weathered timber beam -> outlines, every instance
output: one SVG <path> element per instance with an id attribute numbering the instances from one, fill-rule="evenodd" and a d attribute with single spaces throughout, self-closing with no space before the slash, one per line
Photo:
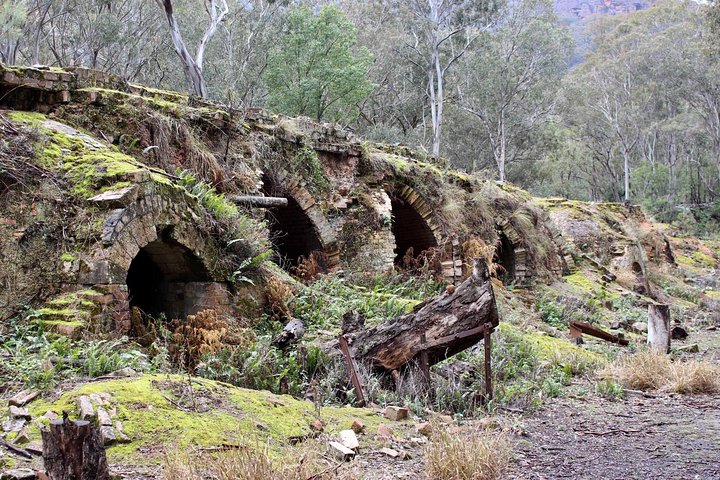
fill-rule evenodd
<path id="1" fill-rule="evenodd" d="M 263 208 L 288 207 L 288 199 L 281 197 L 251 196 L 242 196 L 239 195 L 230 197 L 230 200 L 236 204 L 246 206 L 258 208 Z"/>
<path id="2" fill-rule="evenodd" d="M 626 347 L 629 343 L 628 340 L 617 335 L 614 335 L 604 331 L 585 322 L 571 321 L 569 323 L 571 338 L 577 338 L 583 333 L 609 342 L 618 344 Z"/>
<path id="3" fill-rule="evenodd" d="M 486 332 L 496 327 L 499 321 L 492 285 L 484 260 L 477 260 L 472 276 L 454 289 L 449 290 L 424 304 L 413 312 L 384 322 L 369 329 L 352 333 L 353 346 L 357 360 L 368 360 L 376 367 L 391 371 L 399 369 L 408 362 L 425 352 L 423 360 L 430 366 L 472 346 L 482 340 Z"/>

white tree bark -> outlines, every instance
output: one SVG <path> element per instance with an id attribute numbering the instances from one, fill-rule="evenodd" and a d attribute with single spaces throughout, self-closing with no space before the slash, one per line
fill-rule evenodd
<path id="1" fill-rule="evenodd" d="M 671 338 L 670 331 L 670 313 L 668 305 L 658 304 L 650 304 L 648 307 L 648 336 L 647 341 L 651 348 L 659 352 L 668 353 L 670 348 L 670 342 Z"/>
<path id="2" fill-rule="evenodd" d="M 190 53 L 182 37 L 174 12 L 171 0 L 156 0 L 156 2 L 164 12 L 167 19 L 174 48 L 183 63 L 183 67 L 190 94 L 204 98 L 208 98 L 208 91 L 202 71 L 205 51 L 209 42 L 229 11 L 227 0 L 205 0 L 206 11 L 210 16 L 210 23 L 197 47 L 194 58 Z"/>

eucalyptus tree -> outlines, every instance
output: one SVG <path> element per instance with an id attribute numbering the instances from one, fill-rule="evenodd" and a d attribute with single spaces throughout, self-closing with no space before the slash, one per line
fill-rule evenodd
<path id="1" fill-rule="evenodd" d="M 209 21 L 198 43 L 194 54 L 191 53 L 186 44 L 179 26 L 173 5 L 172 0 L 155 0 L 158 6 L 162 9 L 167 21 L 173 46 L 181 61 L 187 84 L 189 94 L 205 98 L 209 96 L 203 72 L 203 67 L 205 52 L 210 41 L 215 34 L 229 12 L 229 8 L 226 0 L 205 0 L 203 3 L 205 11 L 209 17 Z"/>
<path id="2" fill-rule="evenodd" d="M 328 5 L 321 8 L 317 14 L 305 6 L 292 9 L 287 16 L 283 33 L 276 47 L 271 54 L 265 78 L 269 94 L 268 105 L 282 113 L 308 116 L 318 120 L 326 120 L 344 123 L 353 122 L 358 116 L 358 104 L 372 91 L 373 85 L 366 77 L 371 60 L 369 50 L 357 47 L 356 28 L 336 6 Z"/>
<path id="3" fill-rule="evenodd" d="M 532 143 L 527 141 L 533 132 L 541 128 L 549 119 L 555 105 L 557 85 L 565 73 L 573 51 L 573 41 L 569 31 L 558 23 L 551 2 L 546 0 L 521 0 L 517 2 L 511 2 L 501 9 L 493 28 L 482 33 L 473 47 L 468 50 L 464 63 L 458 70 L 457 102 L 460 107 L 471 114 L 480 124 L 484 139 L 490 147 L 497 169 L 499 180 L 504 183 L 506 177 L 506 165 L 524 156 L 534 149 Z M 471 169 L 477 170 L 477 157 L 473 157 Z"/>
<path id="4" fill-rule="evenodd" d="M 454 67 L 476 40 L 482 31 L 490 27 L 497 6 L 495 0 L 408 0 L 407 5 L 416 20 L 408 24 L 412 38 L 411 42 L 406 45 L 407 59 L 425 72 L 425 95 L 430 112 L 431 128 L 431 153 L 436 156 L 440 154 L 443 120 L 448 76 Z"/>

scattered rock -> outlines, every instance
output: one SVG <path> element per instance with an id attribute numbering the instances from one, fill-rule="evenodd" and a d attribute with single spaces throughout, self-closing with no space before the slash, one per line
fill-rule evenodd
<path id="1" fill-rule="evenodd" d="M 112 426 L 113 424 L 112 418 L 105 408 L 101 407 L 97 407 L 97 416 L 98 422 L 100 426 Z"/>
<path id="2" fill-rule="evenodd" d="M 710 326 L 705 329 L 708 331 L 715 331 L 717 330 L 717 326 L 713 325 Z"/>
<path id="3" fill-rule="evenodd" d="M 388 406 L 384 412 L 385 418 L 394 421 L 400 421 L 408 418 L 409 411 L 406 407 Z"/>
<path id="4" fill-rule="evenodd" d="M 123 443 L 129 443 L 131 440 L 124 431 L 123 425 L 120 421 L 116 421 L 114 425 L 115 427 L 115 431 L 117 439 L 118 442 Z"/>
<path id="5" fill-rule="evenodd" d="M 686 329 L 680 326 L 674 326 L 671 330 L 671 338 L 675 340 L 683 340 L 687 339 L 688 335 L 688 333 Z"/>
<path id="6" fill-rule="evenodd" d="M 95 416 L 95 411 L 92 403 L 90 397 L 83 395 L 78 398 L 77 403 L 78 408 L 79 416 L 81 420 L 92 420 Z"/>
<path id="7" fill-rule="evenodd" d="M 648 329 L 647 323 L 643 322 L 637 322 L 632 325 L 632 330 L 638 333 L 645 333 L 649 330 Z"/>
<path id="8" fill-rule="evenodd" d="M 22 418 L 17 419 L 11 419 L 6 421 L 2 423 L 2 430 L 7 433 L 20 431 L 26 424 L 26 420 Z"/>
<path id="9" fill-rule="evenodd" d="M 352 450 L 356 450 L 360 447 L 359 442 L 354 431 L 352 430 L 344 430 L 339 433 L 340 441 L 344 446 Z"/>
<path id="10" fill-rule="evenodd" d="M 485 417 L 479 420 L 478 420 L 477 424 L 478 428 L 487 430 L 496 429 L 500 426 L 499 425 L 498 421 L 494 418 L 489 417 Z"/>
<path id="11" fill-rule="evenodd" d="M 432 430 L 432 426 L 429 422 L 426 422 L 415 425 L 415 428 L 418 433 L 427 437 L 431 435 L 433 428 Z"/>
<path id="12" fill-rule="evenodd" d="M 311 429 L 312 430 L 316 432 L 322 432 L 324 429 L 324 425 L 322 421 L 318 419 L 314 419 L 309 425 Z"/>
<path id="13" fill-rule="evenodd" d="M 50 411 L 47 411 L 42 417 L 42 418 L 46 418 L 50 420 L 55 420 L 59 418 L 59 415 L 54 412 Z"/>
<path id="14" fill-rule="evenodd" d="M 401 453 L 396 450 L 389 448 L 383 448 L 379 450 L 381 451 L 380 452 L 392 458 L 396 458 L 400 457 Z"/>
<path id="15" fill-rule="evenodd" d="M 30 440 L 30 435 L 29 431 L 27 427 L 23 427 L 20 431 L 18 431 L 14 437 L 12 439 L 14 443 L 21 445 L 28 443 Z"/>
<path id="16" fill-rule="evenodd" d="M 617 330 L 621 328 L 622 326 L 623 325 L 619 322 L 613 322 L 611 326 L 610 327 L 611 330 Z"/>
<path id="17" fill-rule="evenodd" d="M 355 455 L 354 451 L 337 442 L 332 441 L 328 443 L 328 452 L 333 456 L 339 460 L 344 461 L 349 461 L 353 459 Z"/>
<path id="18" fill-rule="evenodd" d="M 117 439 L 114 428 L 111 426 L 100 426 L 100 435 L 104 446 L 108 446 L 116 442 Z"/>
<path id="19" fill-rule="evenodd" d="M 413 446 L 420 446 L 428 443 L 428 442 L 427 438 L 423 436 L 424 437 L 412 437 L 410 440 L 410 445 Z"/>
<path id="20" fill-rule="evenodd" d="M 139 376 L 139 373 L 130 367 L 126 367 L 113 372 L 107 375 L 108 377 L 119 378 L 123 378 L 134 377 Z"/>
<path id="21" fill-rule="evenodd" d="M 28 451 L 30 453 L 34 455 L 42 455 L 42 444 L 39 442 L 32 442 L 25 446 L 24 449 Z"/>
<path id="22" fill-rule="evenodd" d="M 37 476 L 34 470 L 29 469 L 25 468 L 15 469 L 5 471 L 1 476 L 0 474 L 0 480 L 35 480 Z"/>
<path id="23" fill-rule="evenodd" d="M 109 394 L 102 394 L 94 393 L 89 395 L 90 400 L 92 404 L 101 406 L 108 405 L 109 403 L 110 398 L 111 398 Z"/>
<path id="24" fill-rule="evenodd" d="M 696 342 L 695 344 L 686 345 L 678 347 L 677 348 L 678 351 L 686 353 L 698 353 L 699 351 L 699 346 Z"/>
<path id="25" fill-rule="evenodd" d="M 109 208 L 123 208 L 134 202 L 137 197 L 138 187 L 137 183 L 120 189 L 107 191 L 89 198 L 88 201 L 94 202 L 100 204 L 105 205 Z"/>
<path id="26" fill-rule="evenodd" d="M 14 406 L 10 406 L 10 416 L 13 418 L 20 418 L 28 420 L 32 419 L 31 418 L 31 416 L 29 412 L 26 408 Z"/>
<path id="27" fill-rule="evenodd" d="M 11 397 L 8 402 L 10 406 L 14 406 L 21 407 L 33 400 L 41 394 L 39 390 L 29 390 L 24 390 Z"/>
<path id="28" fill-rule="evenodd" d="M 36 472 L 37 474 L 37 480 L 50 480 L 50 479 L 46 472 L 41 470 Z"/>
<path id="29" fill-rule="evenodd" d="M 428 409 L 424 410 L 428 416 L 432 419 L 443 423 L 452 424 L 453 422 L 453 418 L 449 415 L 441 414 Z"/>
<path id="30" fill-rule="evenodd" d="M 387 438 L 393 438 L 394 435 L 392 429 L 391 429 L 384 424 L 380 424 L 377 429 L 377 432 L 379 436 Z"/>
<path id="31" fill-rule="evenodd" d="M 351 429 L 357 434 L 359 434 L 363 432 L 365 427 L 364 423 L 359 419 L 355 418 L 357 419 L 353 419 L 353 424 L 352 422 Z"/>

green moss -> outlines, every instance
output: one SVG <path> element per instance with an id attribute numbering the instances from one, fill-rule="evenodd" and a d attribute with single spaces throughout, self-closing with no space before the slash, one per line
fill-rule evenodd
<path id="1" fill-rule="evenodd" d="M 179 401 L 172 390 L 173 385 L 188 385 L 187 377 L 172 375 L 146 375 L 142 377 L 91 383 L 65 393 L 55 402 L 42 401 L 31 404 L 31 412 L 35 418 L 48 411 L 77 413 L 76 403 L 79 396 L 95 393 L 110 393 L 125 432 L 131 439 L 131 443 L 114 445 L 108 448 L 109 461 L 149 463 L 161 460 L 150 452 L 162 453 L 165 447 L 185 449 L 192 446 L 215 446 L 250 442 L 254 438 L 269 439 L 271 448 L 276 448 L 290 437 L 310 434 L 309 424 L 314 418 L 314 405 L 288 396 L 278 396 L 267 392 L 242 389 L 204 379 L 193 379 L 193 388 L 198 396 L 212 397 L 213 401 L 209 410 L 201 412 L 180 409 L 168 400 Z M 369 426 L 377 425 L 379 419 L 371 410 L 348 408 L 322 408 L 320 418 L 327 423 L 329 432 L 349 428 L 352 418 L 360 418 Z M 32 436 L 39 437 L 37 426 L 33 425 Z"/>
<path id="2" fill-rule="evenodd" d="M 65 252 L 61 254 L 60 259 L 61 262 L 72 262 L 78 259 L 75 255 L 68 252 Z"/>
<path id="3" fill-rule="evenodd" d="M 619 295 L 615 292 L 608 291 L 603 285 L 592 279 L 585 273 L 580 271 L 579 271 L 568 276 L 564 277 L 565 282 L 584 293 L 594 296 L 604 296 L 608 298 L 617 298 Z"/>
<path id="4" fill-rule="evenodd" d="M 9 111 L 5 114 L 11 121 L 16 122 L 24 123 L 35 127 L 40 126 L 47 117 L 42 114 L 34 112 L 13 111 Z"/>
<path id="5" fill-rule="evenodd" d="M 693 259 L 697 262 L 707 267 L 714 268 L 717 264 L 717 260 L 714 258 L 697 250 L 691 253 Z"/>
<path id="6" fill-rule="evenodd" d="M 571 363 L 586 366 L 596 365 L 605 361 L 600 354 L 586 350 L 574 344 L 567 340 L 553 337 L 536 332 L 523 331 L 517 326 L 504 322 L 500 324 L 500 331 L 504 334 L 508 334 L 516 338 L 529 345 L 539 358 L 541 362 L 548 363 Z"/>
<path id="7" fill-rule="evenodd" d="M 713 300 L 720 300 L 720 291 L 716 291 L 710 290 L 712 291 L 706 291 L 705 294 L 707 297 Z"/>

